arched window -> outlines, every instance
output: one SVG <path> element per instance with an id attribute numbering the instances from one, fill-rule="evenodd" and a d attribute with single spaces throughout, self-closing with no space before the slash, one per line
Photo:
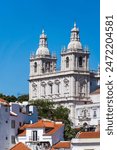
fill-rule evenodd
<path id="1" fill-rule="evenodd" d="M 82 57 L 79 57 L 79 67 L 82 67 Z"/>
<path id="2" fill-rule="evenodd" d="M 58 86 L 57 91 L 59 94 L 60 92 L 60 85 L 58 83 L 57 88 Z"/>
<path id="3" fill-rule="evenodd" d="M 53 94 L 53 84 L 50 80 L 48 83 L 49 87 L 49 91 L 50 95 Z"/>
<path id="4" fill-rule="evenodd" d="M 58 95 L 60 92 L 60 82 L 57 78 L 57 80 L 55 80 L 55 90 Z"/>
<path id="5" fill-rule="evenodd" d="M 70 67 L 69 66 L 69 57 L 66 57 L 66 68 Z"/>
<path id="6" fill-rule="evenodd" d="M 37 70 L 37 62 L 35 62 L 34 65 L 34 71 L 36 74 Z"/>
<path id="7" fill-rule="evenodd" d="M 53 87 L 51 83 L 50 85 L 50 94 L 54 93 L 53 92 Z"/>
<path id="8" fill-rule="evenodd" d="M 46 94 L 46 83 L 45 82 L 41 82 L 41 92 L 42 96 L 44 96 L 45 98 Z"/>

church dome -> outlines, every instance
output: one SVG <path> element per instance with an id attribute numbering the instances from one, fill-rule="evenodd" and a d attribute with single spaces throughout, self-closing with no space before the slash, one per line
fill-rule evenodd
<path id="1" fill-rule="evenodd" d="M 36 52 L 36 55 L 50 55 L 49 50 L 47 47 L 39 47 Z"/>
<path id="2" fill-rule="evenodd" d="M 71 41 L 68 45 L 68 49 L 82 49 L 82 46 L 80 42 L 78 41 Z"/>
<path id="3" fill-rule="evenodd" d="M 70 41 L 67 48 L 70 49 L 82 49 L 82 45 L 80 41 L 79 34 L 79 30 L 76 26 L 76 23 L 74 23 L 74 26 L 72 30 L 71 29 L 71 34 Z"/>
<path id="4" fill-rule="evenodd" d="M 50 54 L 47 43 L 47 37 L 44 32 L 44 30 L 42 30 L 42 34 L 40 36 L 39 46 L 36 52 L 36 55 L 50 55 Z"/>

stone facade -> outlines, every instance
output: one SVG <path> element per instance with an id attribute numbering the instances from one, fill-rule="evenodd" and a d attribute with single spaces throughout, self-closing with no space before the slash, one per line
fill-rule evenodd
<path id="1" fill-rule="evenodd" d="M 90 91 L 92 91 L 97 88 L 98 84 L 96 76 L 96 73 L 91 73 L 89 69 L 89 52 L 87 48 L 83 48 L 82 43 L 81 45 L 79 34 L 79 30 L 76 26 L 76 23 L 74 23 L 74 26 L 72 30 L 71 29 L 71 34 L 70 41 L 67 48 L 64 48 L 61 53 L 61 68 L 58 72 L 56 69 L 56 61 L 57 59 L 55 55 L 51 55 L 49 51 L 47 41 L 47 37 L 43 30 L 40 39 L 39 46 L 38 48 L 35 55 L 31 55 L 30 60 L 30 67 L 29 88 L 29 96 L 30 100 L 43 99 L 48 99 L 53 101 L 57 104 L 61 104 L 70 109 L 70 117 L 75 126 L 75 116 L 75 112 L 76 106 L 82 105 L 85 104 L 90 104 L 91 102 L 90 95 Z M 91 87 L 93 88 L 90 88 L 91 81 L 89 80 L 93 79 L 93 80 Z"/>

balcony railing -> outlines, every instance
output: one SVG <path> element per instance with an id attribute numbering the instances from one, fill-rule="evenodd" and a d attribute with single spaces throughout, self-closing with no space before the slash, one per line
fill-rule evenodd
<path id="1" fill-rule="evenodd" d="M 31 136 L 29 137 L 29 141 L 30 141 L 34 142 L 39 141 L 39 137 L 38 136 L 35 138 Z"/>

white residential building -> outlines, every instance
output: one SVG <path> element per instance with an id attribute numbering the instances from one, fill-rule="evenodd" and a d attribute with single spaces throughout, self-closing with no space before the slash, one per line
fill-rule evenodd
<path id="1" fill-rule="evenodd" d="M 89 52 L 87 48 L 83 48 L 83 47 L 80 41 L 79 30 L 76 26 L 76 23 L 74 23 L 74 27 L 72 28 L 71 33 L 70 41 L 68 44 L 67 48 L 64 48 L 61 53 L 61 67 L 59 71 L 56 68 L 56 61 L 57 59 L 55 55 L 51 55 L 49 50 L 48 48 L 47 37 L 43 30 L 41 35 L 40 36 L 39 46 L 36 52 L 36 54 L 31 55 L 30 60 L 30 67 L 29 88 L 29 99 L 32 100 L 41 99 L 45 99 L 52 100 L 56 105 L 59 104 L 63 105 L 68 108 L 70 109 L 70 117 L 74 125 L 74 126 L 78 126 L 78 114 L 78 109 L 80 105 L 83 105 L 83 110 L 85 104 L 92 104 L 92 101 L 90 97 L 90 92 L 93 92 L 98 86 L 99 88 L 99 69 L 98 72 L 94 72 L 90 71 L 89 66 Z M 93 105 L 89 108 L 92 109 Z"/>
<path id="2" fill-rule="evenodd" d="M 35 106 L 31 106 L 25 103 L 25 102 L 21 104 L 19 103 L 9 103 L 2 99 L 0 99 L 0 131 L 0 149 L 5 150 L 9 150 L 12 146 L 16 144 L 17 139 L 16 138 L 17 133 L 18 135 L 18 130 L 20 126 L 21 126 L 25 123 L 29 123 L 31 122 L 33 123 L 37 121 L 38 119 L 38 114 Z"/>
<path id="3" fill-rule="evenodd" d="M 0 98 L 0 150 L 9 150 L 9 146 L 11 141 L 10 140 L 9 131 L 10 133 L 10 105 L 4 100 Z"/>
<path id="4" fill-rule="evenodd" d="M 82 132 L 77 134 L 75 139 L 74 137 L 71 141 L 71 150 L 100 150 L 100 133 L 99 131 L 97 132 Z"/>
<path id="5" fill-rule="evenodd" d="M 15 144 L 17 140 L 16 141 L 16 136 L 18 133 L 19 126 L 20 127 L 25 123 L 33 123 L 37 121 L 38 119 L 38 113 L 36 107 L 34 106 L 29 105 L 28 102 L 19 103 L 15 102 L 16 103 L 10 103 L 10 120 L 11 124 L 10 122 L 11 126 L 10 124 L 11 128 L 10 131 L 11 135 L 11 139 L 12 145 L 9 147 L 11 147 Z"/>
<path id="6" fill-rule="evenodd" d="M 55 122 L 48 120 L 39 120 L 39 121 L 33 124 L 26 124 L 20 128 L 20 133 L 18 135 L 18 142 L 21 142 L 25 144 L 30 148 L 33 150 L 47 150 L 49 149 L 55 144 L 62 140 L 64 140 L 63 136 L 64 132 L 64 124 L 61 123 L 63 122 Z"/>

